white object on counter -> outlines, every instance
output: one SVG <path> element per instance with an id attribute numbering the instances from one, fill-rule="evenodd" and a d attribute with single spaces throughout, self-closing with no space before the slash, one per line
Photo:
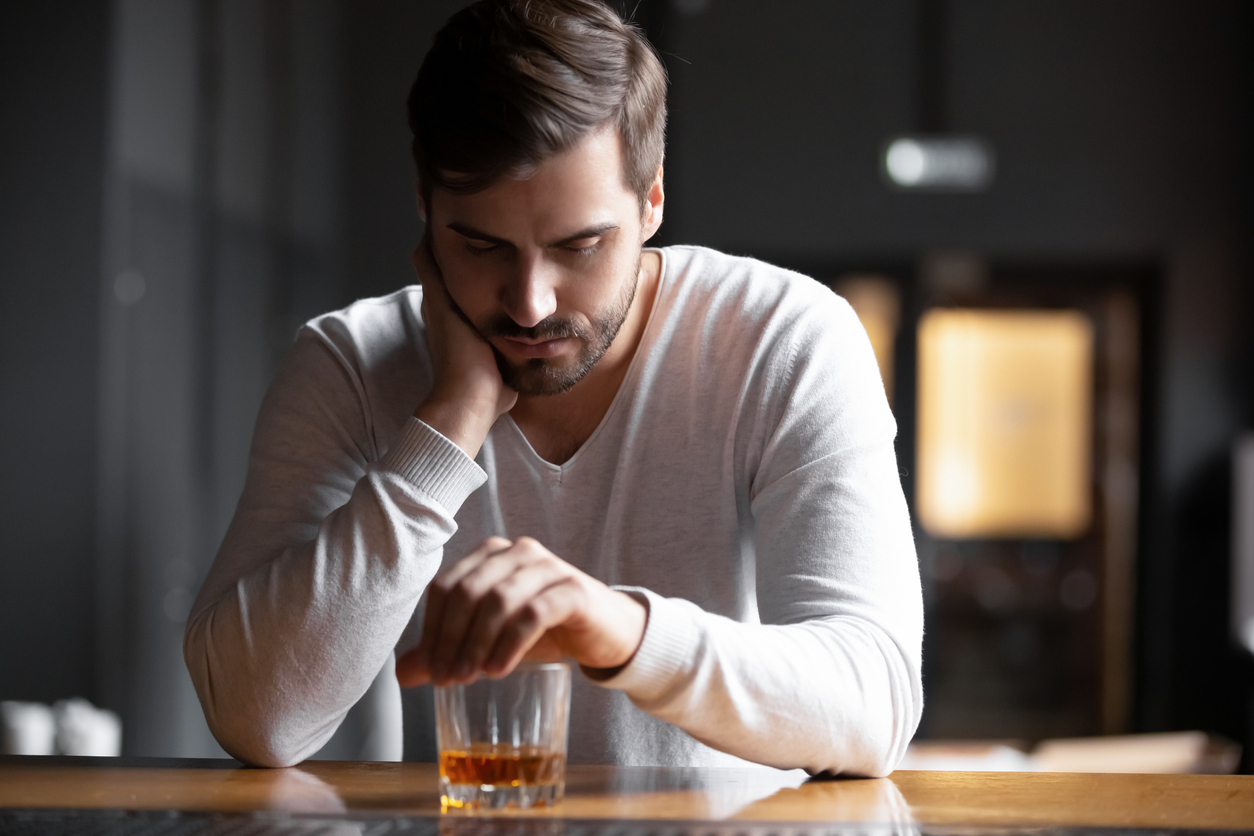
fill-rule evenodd
<path id="1" fill-rule="evenodd" d="M 55 753 L 56 730 L 53 712 L 48 706 L 38 703 L 5 701 L 0 703 L 0 723 L 3 727 L 3 733 L 0 739 L 0 753 L 16 755 L 50 755 Z"/>
<path id="2" fill-rule="evenodd" d="M 52 709 L 56 719 L 56 738 L 59 751 L 66 755 L 109 757 L 119 756 L 121 751 L 121 722 L 117 714 L 111 711 L 96 708 L 87 700 L 80 698 L 58 701 Z"/>
<path id="3" fill-rule="evenodd" d="M 1233 527 L 1232 584 L 1232 627 L 1235 639 L 1250 653 L 1254 653 L 1254 433 L 1247 433 L 1238 440 L 1233 452 Z"/>
<path id="4" fill-rule="evenodd" d="M 904 758 L 897 768 L 903 770 L 946 771 L 987 771 L 1008 772 L 1037 771 L 1037 766 L 1031 756 L 1011 745 L 995 741 L 919 741 L 910 745 Z"/>
<path id="5" fill-rule="evenodd" d="M 74 698 L 57 702 L 53 707 L 39 703 L 11 701 L 0 702 L 0 724 L 3 730 L 0 736 L 0 754 L 29 755 L 57 755 L 115 757 L 121 754 L 121 721 L 116 713 L 95 707 L 86 699 Z"/>

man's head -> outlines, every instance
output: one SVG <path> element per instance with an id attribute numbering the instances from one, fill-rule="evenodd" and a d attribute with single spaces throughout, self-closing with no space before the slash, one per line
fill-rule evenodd
<path id="1" fill-rule="evenodd" d="M 409 94 L 408 109 L 414 156 L 426 201 L 435 187 L 457 192 L 475 192 L 503 176 L 526 177 L 542 162 L 564 152 L 599 127 L 616 126 L 624 146 L 623 182 L 643 203 L 663 157 L 666 114 L 665 70 L 639 29 L 624 22 L 600 0 L 480 0 L 452 17 L 437 35 Z"/>
<path id="2" fill-rule="evenodd" d="M 665 122 L 665 73 L 643 35 L 598 0 L 482 0 L 454 16 L 437 36 L 409 95 L 409 113 L 423 216 L 429 223 L 431 242 L 455 307 L 494 347 L 505 381 L 523 394 L 551 394 L 568 390 L 593 366 L 610 345 L 632 303 L 640 266 L 640 247 L 661 222 L 661 168 Z"/>

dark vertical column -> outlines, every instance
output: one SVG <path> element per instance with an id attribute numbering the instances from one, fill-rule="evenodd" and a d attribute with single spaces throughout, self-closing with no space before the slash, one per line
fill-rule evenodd
<path id="1" fill-rule="evenodd" d="M 189 579 L 194 567 L 198 488 L 195 481 L 197 406 L 202 403 L 199 374 L 203 325 L 198 316 L 203 297 L 197 257 L 203 244 L 198 232 L 199 11 L 194 1 L 122 0 L 114 6 L 113 95 L 107 171 L 105 245 L 102 295 L 100 525 L 99 553 L 101 618 L 99 662 L 105 700 L 120 709 L 124 724 L 124 751 L 137 754 L 172 754 L 178 751 L 178 731 L 191 686 L 181 668 L 182 618 L 190 601 Z"/>
<path id="2" fill-rule="evenodd" d="M 77 695 L 100 700 L 93 678 L 95 476 L 96 472 L 97 293 L 107 87 L 105 81 L 109 37 L 107 4 L 54 2 L 0 4 L 0 243 L 0 463 L 0 685 L 0 699 L 54 700 Z"/>
<path id="3" fill-rule="evenodd" d="M 420 240 L 422 226 L 417 215 L 410 133 L 406 113 L 406 96 L 434 36 L 449 16 L 468 4 L 459 0 L 424 0 L 420 2 L 391 1 L 343 4 L 344 96 L 344 267 L 347 295 L 354 298 L 386 294 L 415 281 L 409 255 Z"/>
<path id="4" fill-rule="evenodd" d="M 221 754 L 208 732 L 182 658 L 182 635 L 193 598 L 220 542 L 243 485 L 252 428 L 267 385 L 299 322 L 338 300 L 338 169 L 337 0 L 120 0 L 116 3 L 101 303 L 99 536 L 99 680 L 107 703 L 123 712 L 125 749 L 128 754 L 197 756 Z"/>
<path id="5" fill-rule="evenodd" d="M 218 269 L 216 191 L 219 161 L 218 146 L 219 142 L 221 57 L 220 0 L 195 0 L 195 51 L 198 68 L 196 96 L 198 115 L 193 147 L 193 173 L 192 194 L 196 216 L 194 267 L 197 297 L 196 312 L 196 381 L 194 416 L 195 470 L 205 477 L 196 483 L 198 507 L 205 508 L 213 499 L 208 487 L 214 478 L 216 457 L 212 442 L 213 410 L 219 391 L 214 377 L 211 338 L 217 324 L 215 280 Z M 199 574 L 192 567 L 204 563 L 205 518 L 202 514 L 198 524 L 202 553 L 197 555 L 184 573 L 188 581 Z"/>
<path id="6" fill-rule="evenodd" d="M 918 105 L 918 131 L 924 134 L 939 134 L 947 130 L 948 121 L 947 117 L 948 95 L 947 51 L 949 47 L 948 32 L 948 0 L 918 0 L 916 90 Z"/>

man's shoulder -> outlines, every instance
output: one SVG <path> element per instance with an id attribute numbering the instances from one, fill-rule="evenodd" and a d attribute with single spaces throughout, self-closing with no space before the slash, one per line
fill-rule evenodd
<path id="1" fill-rule="evenodd" d="M 757 328 L 831 324 L 835 322 L 848 323 L 852 312 L 848 305 L 827 286 L 804 274 L 751 257 L 734 255 L 701 246 L 683 245 L 666 247 L 663 252 L 667 262 L 667 276 L 674 284 L 670 291 L 676 301 L 688 315 L 699 315 L 706 319 L 732 319 L 744 326 Z"/>
<path id="2" fill-rule="evenodd" d="M 702 405 L 732 404 L 735 409 L 758 414 L 764 423 L 745 422 L 742 426 L 776 428 L 787 410 L 833 415 L 865 415 L 872 424 L 891 422 L 876 361 L 868 337 L 851 305 L 828 286 L 802 274 L 752 258 L 733 256 L 702 247 L 667 247 L 669 292 L 673 300 L 662 346 L 679 354 L 684 363 L 674 365 L 682 369 L 673 376 L 681 385 L 699 387 Z M 701 370 L 718 370 L 717 374 L 699 374 Z M 718 400 L 730 392 L 730 400 Z"/>
<path id="3" fill-rule="evenodd" d="M 320 341 L 351 364 L 371 366 L 400 352 L 412 351 L 422 344 L 419 334 L 422 326 L 420 313 L 422 294 L 421 287 L 415 285 L 405 287 L 384 296 L 361 299 L 341 309 L 323 314 L 307 322 L 302 331 Z"/>

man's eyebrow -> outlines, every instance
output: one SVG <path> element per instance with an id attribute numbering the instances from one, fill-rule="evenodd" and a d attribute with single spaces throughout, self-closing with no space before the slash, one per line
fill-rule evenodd
<path id="1" fill-rule="evenodd" d="M 512 242 L 489 234 L 476 229 L 473 227 L 455 221 L 447 224 L 447 228 L 452 230 L 467 238 L 474 240 L 497 245 L 513 246 Z"/>
<path id="2" fill-rule="evenodd" d="M 512 242 L 489 234 L 463 223 L 455 221 L 447 224 L 447 228 L 452 230 L 469 239 L 501 246 L 514 246 Z M 585 228 L 545 246 L 563 246 L 575 241 L 598 237 L 619 228 L 618 224 L 611 222 L 606 222 Z"/>
<path id="3" fill-rule="evenodd" d="M 561 246 L 584 239 L 600 237 L 608 232 L 619 228 L 618 224 L 611 222 L 608 222 L 588 227 L 552 243 L 547 246 Z"/>

